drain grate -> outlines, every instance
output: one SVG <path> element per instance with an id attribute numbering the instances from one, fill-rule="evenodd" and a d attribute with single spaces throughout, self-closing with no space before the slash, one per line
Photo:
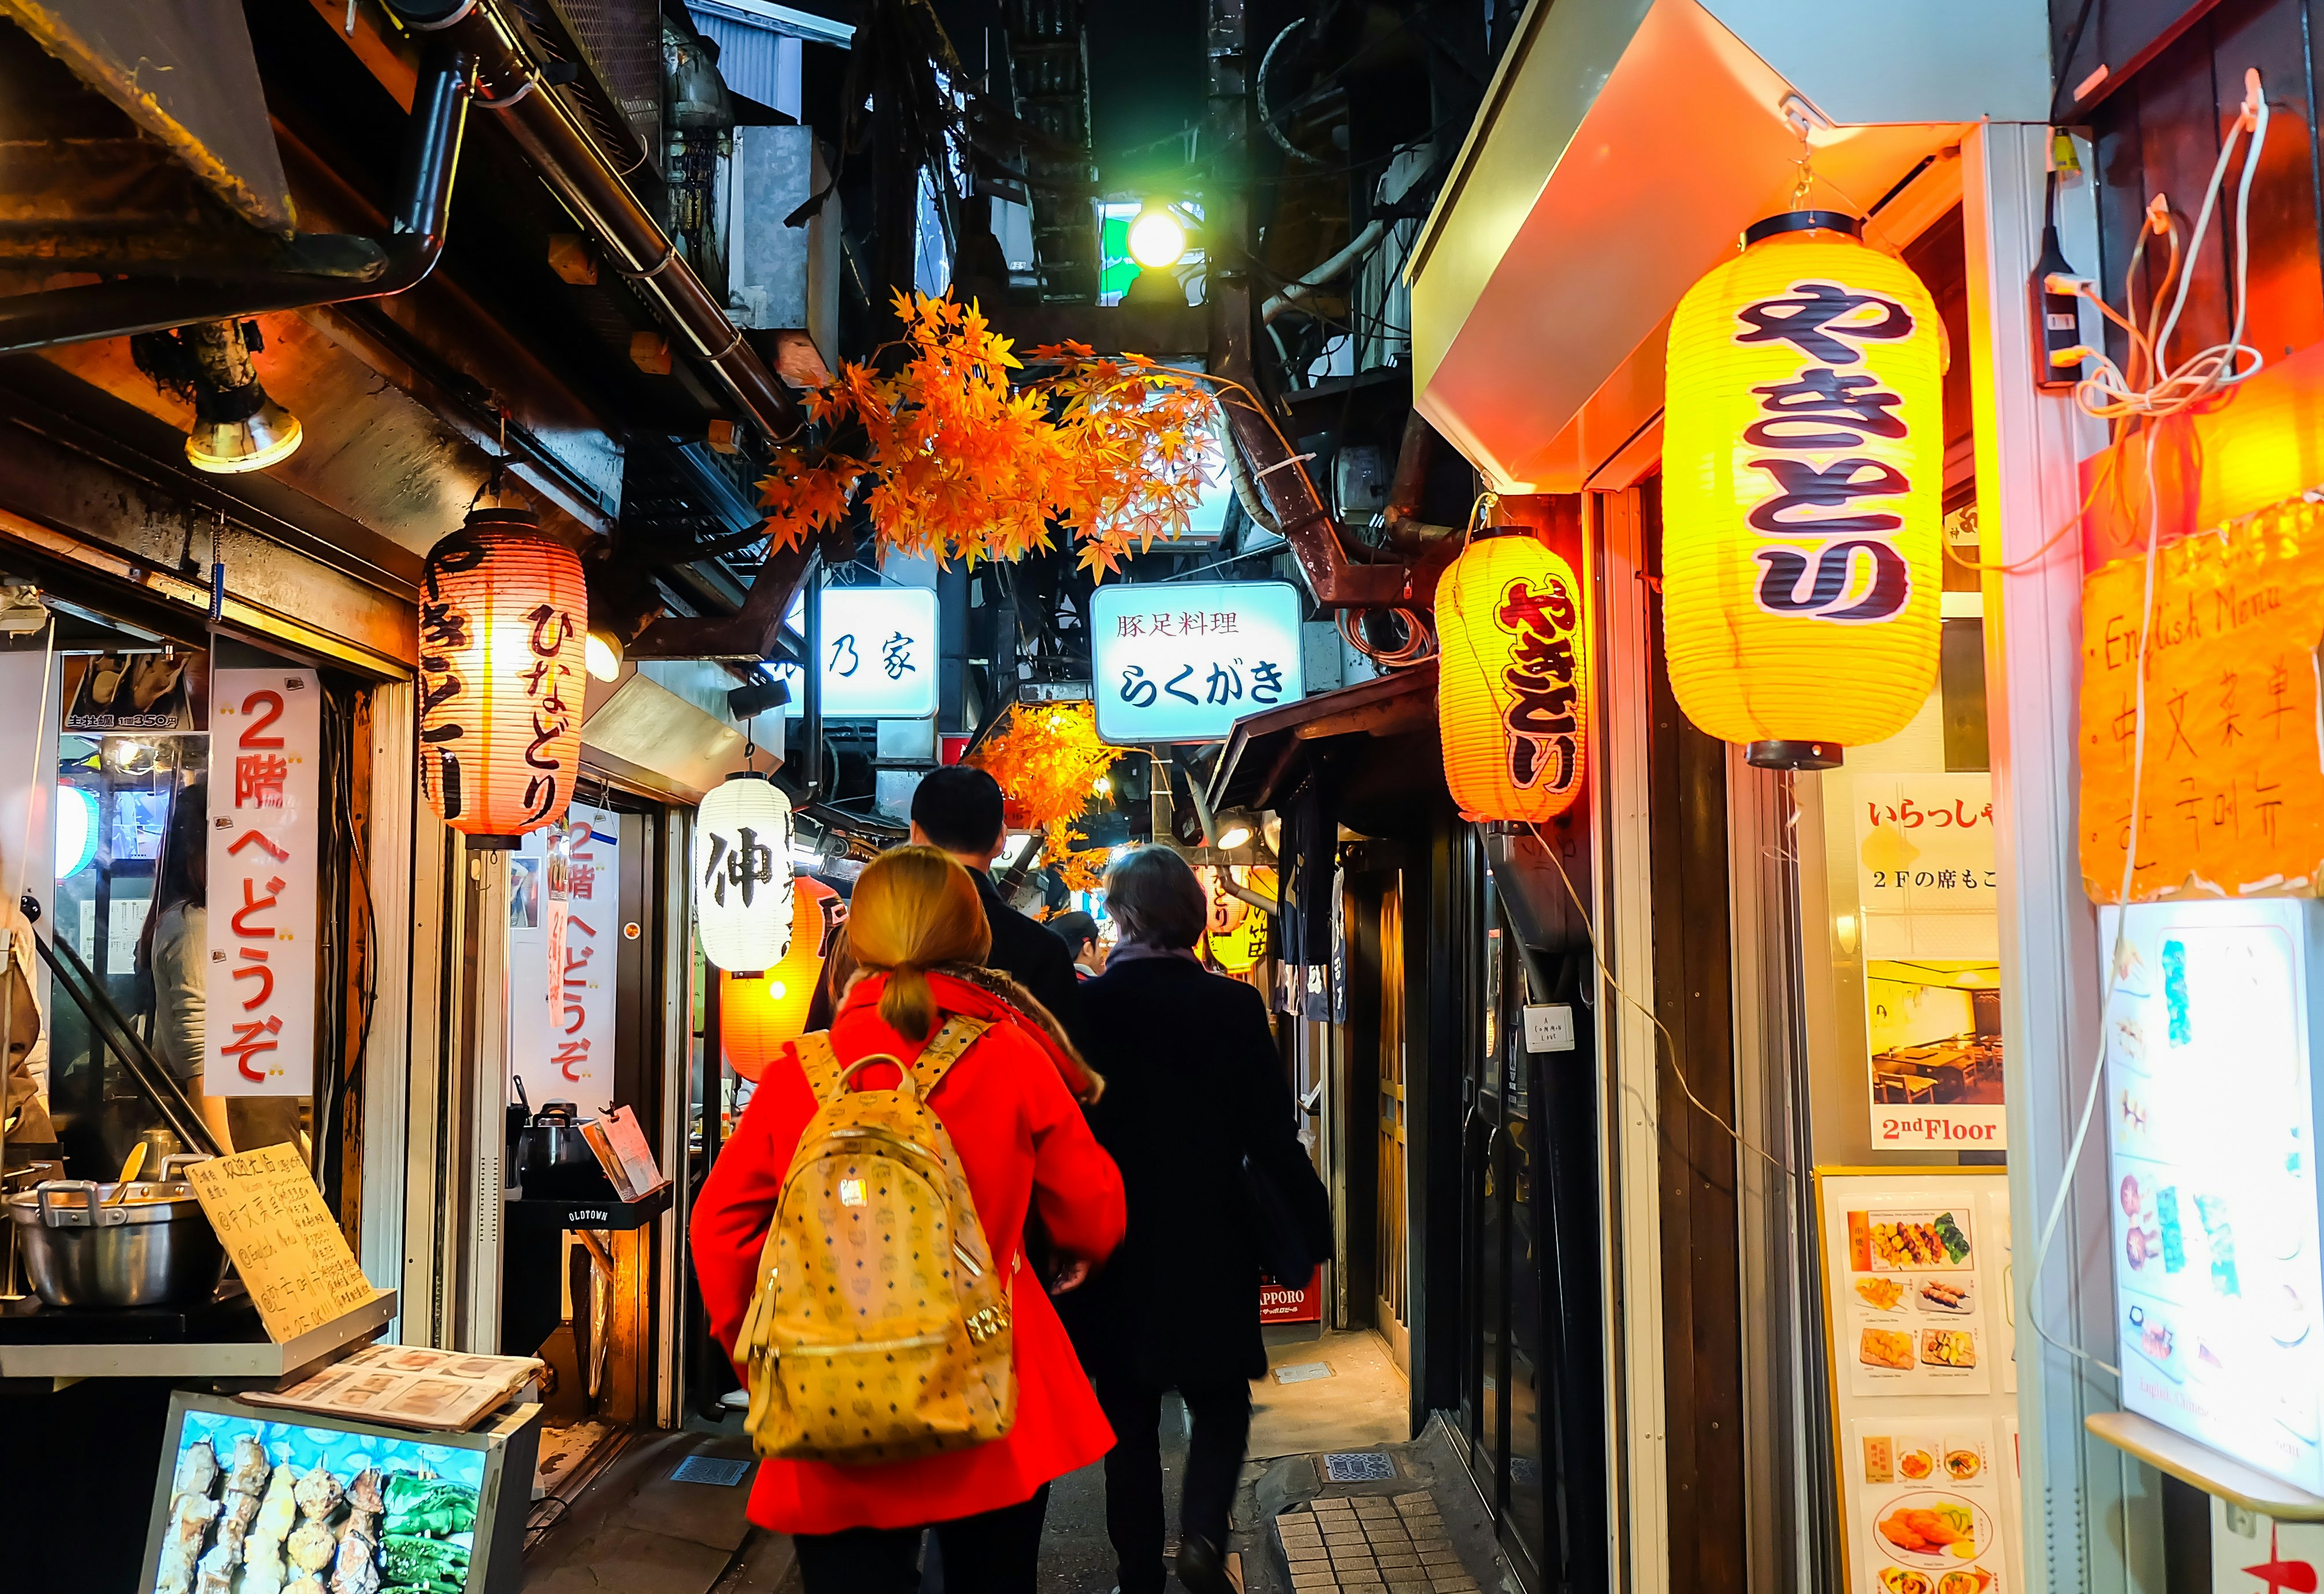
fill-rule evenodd
<path id="1" fill-rule="evenodd" d="M 749 1476 L 755 1465 L 752 1460 L 715 1458 L 697 1454 L 689 1456 L 678 1464 L 669 1476 L 675 1481 L 724 1487 L 732 1487 L 741 1483 Z"/>
<path id="2" fill-rule="evenodd" d="M 1328 1362 L 1315 1361 L 1307 1363 L 1286 1365 L 1274 1369 L 1273 1377 L 1280 1386 L 1330 1377 L 1335 1374 Z"/>
<path id="3" fill-rule="evenodd" d="M 1391 1457 L 1380 1452 L 1334 1452 L 1324 1456 L 1326 1480 L 1334 1483 L 1389 1481 L 1396 1475 Z"/>

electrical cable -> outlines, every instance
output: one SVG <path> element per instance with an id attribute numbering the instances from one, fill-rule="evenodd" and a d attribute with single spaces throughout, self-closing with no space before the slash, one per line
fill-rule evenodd
<path id="1" fill-rule="evenodd" d="M 2125 277 L 2126 316 L 2116 314 L 2082 283 L 2076 287 L 2134 336 L 2130 377 L 2100 355 L 2101 373 L 2077 385 L 2076 401 L 2089 413 L 2116 421 L 2119 428 L 2111 451 L 2116 453 L 2135 433 L 2134 424 L 2168 417 L 2258 372 L 2264 356 L 2241 342 L 2247 310 L 2248 193 L 2264 143 L 2269 115 L 2258 72 L 2247 68 L 2243 113 L 2228 132 L 2184 254 L 2163 198 L 2157 195 Z M 2126 949 L 2139 844 L 2147 722 L 2147 665 L 2151 654 L 2161 537 L 2161 507 L 2154 480 L 2153 447 L 2142 450 L 2146 529 L 2142 617 L 2134 687 L 2130 811 L 2115 923 L 2102 987 L 2097 1053 L 2080 1112 L 2034 1255 L 2027 1295 L 2028 1320 L 2042 1341 L 2119 1379 L 2121 1368 L 2052 1332 L 2042 1320 L 2037 1287 L 2063 1216 L 2107 1076 L 2107 1019 Z M 2177 326 L 2238 135 L 2251 133 L 2236 209 L 2236 310 L 2230 341 L 2200 351 L 2175 367 L 2167 364 L 2169 341 Z M 2148 236 L 2166 234 L 2171 241 L 2171 259 L 2150 307 L 2147 334 L 2138 332 L 2132 285 Z M 2169 316 L 2157 327 L 2154 319 L 2175 276 L 2178 287 Z M 2133 384 L 2142 373 L 2152 378 L 2143 388 Z"/>

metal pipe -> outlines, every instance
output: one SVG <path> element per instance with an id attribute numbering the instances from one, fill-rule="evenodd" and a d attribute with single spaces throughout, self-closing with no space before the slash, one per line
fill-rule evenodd
<path id="1" fill-rule="evenodd" d="M 0 298 L 0 355 L 396 294 L 426 279 L 440 258 L 475 63 L 473 56 L 447 41 L 428 50 L 414 99 L 392 233 L 383 240 L 348 235 L 301 235 L 281 246 L 273 266 L 244 271 L 220 264 L 210 276 L 143 277 Z"/>
<path id="2" fill-rule="evenodd" d="M 1346 246 L 1265 300 L 1261 311 L 1262 324 L 1271 323 L 1278 315 L 1317 288 L 1331 281 L 1377 244 L 1385 235 L 1386 222 L 1379 218 L 1369 222 Z"/>
<path id="3" fill-rule="evenodd" d="M 529 162 L 587 226 L 621 271 L 718 374 L 741 406 L 770 438 L 784 438 L 801 425 L 805 415 L 795 395 L 774 375 L 678 253 L 676 245 L 600 150 L 587 130 L 529 57 L 515 26 L 503 15 L 498 0 L 397 0 L 392 8 L 405 23 L 474 53 L 480 64 L 478 105 L 495 113 Z"/>

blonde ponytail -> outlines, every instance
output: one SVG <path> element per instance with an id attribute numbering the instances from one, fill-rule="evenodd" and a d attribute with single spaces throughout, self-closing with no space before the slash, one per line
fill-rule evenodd
<path id="1" fill-rule="evenodd" d="M 937 1007 L 926 971 L 946 963 L 983 963 L 990 951 L 990 931 L 979 893 L 964 865 L 934 847 L 907 846 L 884 852 L 866 867 L 855 886 L 847 923 L 848 950 L 859 967 L 889 975 L 878 1006 L 881 1019 L 907 1038 L 924 1041 L 936 1025 Z"/>

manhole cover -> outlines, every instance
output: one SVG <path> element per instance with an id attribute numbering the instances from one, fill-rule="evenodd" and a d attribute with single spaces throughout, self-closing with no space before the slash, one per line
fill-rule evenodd
<path id="1" fill-rule="evenodd" d="M 669 1475 L 676 1481 L 725 1487 L 731 1487 L 742 1483 L 750 1474 L 754 1465 L 751 1460 L 714 1458 L 696 1454 L 687 1458 Z"/>
<path id="2" fill-rule="evenodd" d="M 1334 1377 L 1332 1368 L 1327 1362 L 1317 1361 L 1308 1363 L 1286 1365 L 1275 1368 L 1273 1376 L 1277 1384 L 1286 1385 Z"/>
<path id="3" fill-rule="evenodd" d="M 1327 1454 L 1325 1460 L 1326 1480 L 1335 1483 L 1385 1481 L 1395 1477 L 1393 1462 L 1388 1455 L 1379 1452 L 1339 1452 Z"/>

